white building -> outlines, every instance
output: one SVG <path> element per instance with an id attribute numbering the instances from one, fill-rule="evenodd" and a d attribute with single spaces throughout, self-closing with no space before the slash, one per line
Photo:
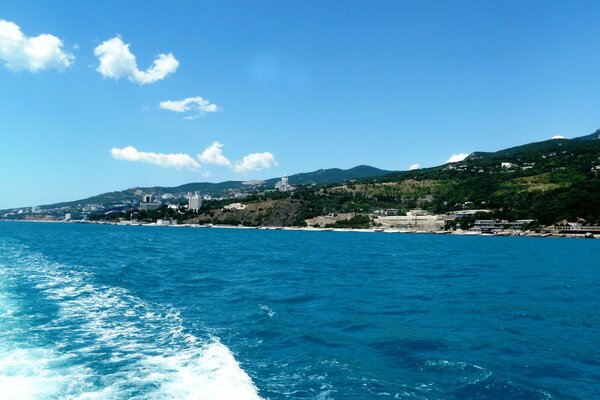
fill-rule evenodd
<path id="1" fill-rule="evenodd" d="M 444 228 L 446 220 L 449 218 L 443 215 L 406 215 L 404 216 L 380 216 L 375 219 L 375 223 L 379 223 L 384 227 L 391 227 L 416 230 L 440 230 Z"/>
<path id="2" fill-rule="evenodd" d="M 280 181 L 275 184 L 275 189 L 277 189 L 281 192 L 286 192 L 291 191 L 295 189 L 295 187 L 291 185 L 289 185 L 288 178 L 287 176 L 283 176 Z"/>
<path id="3" fill-rule="evenodd" d="M 230 203 L 232 204 L 225 205 L 223 208 L 223 210 L 242 210 L 246 209 L 246 205 L 241 203 Z"/>
<path id="4" fill-rule="evenodd" d="M 188 198 L 188 210 L 196 212 L 201 208 L 202 204 L 202 195 L 201 197 L 197 191 L 196 194 Z"/>
<path id="5" fill-rule="evenodd" d="M 473 210 L 465 210 L 455 211 L 451 213 L 457 217 L 455 218 L 461 218 L 473 216 L 478 213 L 490 213 L 493 211 L 486 209 L 477 209 Z"/>
<path id="6" fill-rule="evenodd" d="M 416 209 L 409 210 L 406 214 L 408 216 L 428 216 L 429 214 L 430 213 L 425 210 L 421 210 L 423 209 L 416 208 Z"/>

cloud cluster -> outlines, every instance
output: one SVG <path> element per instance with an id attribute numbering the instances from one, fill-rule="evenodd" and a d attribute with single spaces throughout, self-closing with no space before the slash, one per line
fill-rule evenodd
<path id="1" fill-rule="evenodd" d="M 165 54 L 161 54 L 153 61 L 153 65 L 145 71 L 138 69 L 136 58 L 129 50 L 129 44 L 125 44 L 120 37 L 116 37 L 107 40 L 95 48 L 94 53 L 100 62 L 97 71 L 106 78 L 111 78 L 117 80 L 121 78 L 126 78 L 132 82 L 142 85 L 152 83 L 163 79 L 170 74 L 175 72 L 179 66 L 179 62 L 171 53 Z"/>
<path id="2" fill-rule="evenodd" d="M 63 43 L 61 39 L 51 34 L 43 34 L 33 37 L 27 37 L 16 23 L 0 19 L 0 60 L 6 68 L 16 71 L 24 70 L 35 72 L 50 69 L 62 70 L 71 66 L 75 59 L 74 55 L 63 50 Z M 229 167 L 233 172 L 243 173 L 270 168 L 277 165 L 275 157 L 269 152 L 247 154 L 237 162 L 230 161 L 222 152 L 223 144 L 215 141 L 195 158 L 185 153 L 160 153 L 141 151 L 132 146 L 121 148 L 112 148 L 110 152 L 113 158 L 133 162 L 138 162 L 180 169 L 200 170 L 203 163 Z M 148 69 L 140 70 L 134 55 L 120 37 L 116 36 L 103 42 L 94 49 L 94 54 L 100 62 L 96 69 L 103 77 L 117 80 L 124 78 L 141 85 L 153 83 L 163 79 L 177 70 L 180 62 L 170 53 L 158 55 Z M 179 113 L 191 112 L 183 119 L 196 119 L 206 114 L 219 111 L 219 107 L 200 96 L 176 100 L 160 101 L 159 108 Z"/>
<path id="3" fill-rule="evenodd" d="M 176 101 L 167 100 L 159 103 L 159 108 L 179 113 L 184 113 L 190 111 L 194 111 L 194 115 L 189 115 L 183 118 L 189 120 L 200 118 L 207 113 L 211 113 L 219 111 L 219 108 L 203 97 L 198 96 L 196 97 L 191 97 Z"/>
<path id="4" fill-rule="evenodd" d="M 556 135 L 551 138 L 552 139 L 554 140 L 559 139 L 566 139 L 565 136 L 560 135 Z"/>
<path id="5" fill-rule="evenodd" d="M 225 157 L 222 152 L 222 149 L 224 145 L 217 141 L 215 141 L 200 154 L 198 156 L 198 160 L 203 163 L 208 164 L 212 164 L 224 166 L 228 166 L 231 165 L 230 160 Z"/>
<path id="6" fill-rule="evenodd" d="M 246 155 L 240 161 L 232 162 L 223 154 L 222 149 L 224 145 L 217 141 L 215 141 L 197 156 L 197 161 L 189 155 L 184 153 L 159 153 L 138 151 L 135 147 L 130 146 L 123 148 L 115 148 L 111 149 L 111 154 L 115 159 L 136 162 L 148 163 L 165 167 L 171 167 L 179 169 L 184 168 L 196 170 L 201 169 L 201 164 L 209 164 L 229 167 L 233 171 L 239 173 L 245 173 L 267 169 L 279 165 L 271 152 L 251 153 Z"/>
<path id="7" fill-rule="evenodd" d="M 110 152 L 114 159 L 136 162 L 148 163 L 164 167 L 170 167 L 178 169 L 186 168 L 195 170 L 200 168 L 200 164 L 187 154 L 181 153 L 159 153 L 139 151 L 134 146 L 130 146 L 123 148 L 112 148 Z"/>
<path id="8" fill-rule="evenodd" d="M 237 163 L 233 167 L 233 172 L 243 173 L 251 171 L 255 171 L 267 169 L 272 167 L 278 165 L 276 160 L 272 153 L 268 152 L 264 152 L 260 153 L 252 153 L 245 156 Z"/>
<path id="9" fill-rule="evenodd" d="M 243 173 L 268 169 L 277 165 L 278 164 L 273 154 L 269 152 L 255 153 L 248 154 L 238 161 L 234 163 L 224 156 L 222 149 L 225 146 L 216 140 L 200 154 L 197 157 L 200 162 L 206 164 L 211 164 L 230 167 L 234 172 Z"/>
<path id="10" fill-rule="evenodd" d="M 416 163 L 409 165 L 409 170 L 416 170 L 421 168 L 421 165 L 417 163 Z"/>
<path id="11" fill-rule="evenodd" d="M 36 72 L 48 69 L 54 69 L 61 70 L 70 67 L 76 58 L 72 54 L 64 51 L 62 40 L 55 36 L 50 34 L 43 34 L 33 37 L 28 37 L 22 33 L 19 26 L 12 22 L 0 19 L 0 59 L 7 68 L 15 71 L 26 70 L 32 72 Z"/>
<path id="12" fill-rule="evenodd" d="M 452 154 L 446 162 L 447 163 L 453 163 L 462 161 L 468 157 L 470 155 L 466 153 L 459 153 L 457 154 Z"/>
<path id="13" fill-rule="evenodd" d="M 26 36 L 15 22 L 0 19 L 0 60 L 6 68 L 15 71 L 25 70 L 35 72 L 51 69 L 62 70 L 71 66 L 76 57 L 71 53 L 63 50 L 63 43 L 61 39 L 51 34 L 41 34 L 37 36 Z M 94 53 L 99 61 L 98 72 L 105 77 L 115 79 L 126 78 L 135 83 L 142 85 L 156 82 L 175 72 L 179 66 L 179 62 L 171 53 L 158 55 L 148 69 L 140 70 L 137 65 L 136 58 L 129 49 L 129 44 L 125 44 L 119 36 L 105 41 L 94 49 Z M 210 104 L 199 104 L 198 109 L 203 112 L 212 112 Z M 188 100 L 194 101 L 203 98 L 193 98 Z"/>

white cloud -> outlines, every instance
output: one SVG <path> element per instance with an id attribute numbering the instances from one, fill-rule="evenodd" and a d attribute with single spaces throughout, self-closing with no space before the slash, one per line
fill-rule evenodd
<path id="1" fill-rule="evenodd" d="M 560 135 L 556 135 L 551 138 L 553 139 L 566 139 L 564 136 Z"/>
<path id="2" fill-rule="evenodd" d="M 129 146 L 124 148 L 114 148 L 110 151 L 113 158 L 120 160 L 148 163 L 161 166 L 162 167 L 171 167 L 179 169 L 183 168 L 194 169 L 200 169 L 200 164 L 187 154 L 181 153 L 158 153 L 138 151 L 134 146 Z"/>
<path id="3" fill-rule="evenodd" d="M 252 153 L 244 156 L 242 160 L 236 163 L 233 167 L 233 172 L 242 172 L 256 171 L 270 168 L 278 164 L 274 157 L 272 153 L 266 152 L 261 153 Z"/>
<path id="4" fill-rule="evenodd" d="M 197 157 L 198 161 L 194 160 L 190 155 L 183 153 L 159 153 L 138 151 L 135 147 L 131 146 L 120 148 L 112 148 L 110 151 L 113 158 L 127 161 L 148 163 L 165 167 L 170 167 L 179 169 L 184 168 L 195 170 L 200 170 L 203 164 L 211 164 L 228 167 L 233 171 L 237 173 L 244 173 L 253 171 L 257 171 L 270 168 L 278 164 L 272 153 L 268 152 L 247 154 L 240 161 L 233 163 L 226 157 L 222 154 L 222 148 L 225 146 L 216 140 L 200 154 Z M 203 176 L 209 176 L 210 172 L 203 170 Z"/>
<path id="5" fill-rule="evenodd" d="M 53 68 L 59 70 L 69 67 L 73 63 L 75 58 L 73 54 L 66 52 L 62 50 L 63 42 L 57 37 L 50 34 L 43 34 L 33 37 L 27 37 L 21 31 L 19 26 L 12 22 L 0 19 L 0 59 L 7 68 L 15 71 L 24 70 L 35 72 Z"/>
<path id="6" fill-rule="evenodd" d="M 214 164 L 219 165 L 228 166 L 232 163 L 222 154 L 222 149 L 224 145 L 217 141 L 215 141 L 200 154 L 198 156 L 198 160 L 203 163 L 208 164 Z"/>
<path id="7" fill-rule="evenodd" d="M 409 166 L 409 170 L 416 170 L 421 168 L 421 165 L 417 163 L 413 164 L 412 164 Z"/>
<path id="8" fill-rule="evenodd" d="M 243 173 L 253 171 L 257 171 L 270 168 L 277 165 L 277 161 L 271 152 L 255 153 L 250 153 L 243 157 L 240 161 L 233 163 L 223 154 L 222 149 L 224 146 L 221 142 L 215 141 L 200 154 L 198 156 L 199 161 L 204 164 L 213 164 L 223 166 L 229 166 L 234 172 Z"/>
<path id="9" fill-rule="evenodd" d="M 468 157 L 470 155 L 466 153 L 457 153 L 459 154 L 454 154 L 445 162 L 448 163 L 453 163 L 462 161 Z"/>
<path id="10" fill-rule="evenodd" d="M 183 119 L 189 120 L 194 119 L 201 118 L 204 114 L 219 111 L 218 107 L 202 97 L 199 96 L 195 97 L 191 97 L 176 101 L 167 100 L 159 103 L 160 108 L 179 113 L 183 113 L 191 110 L 195 111 L 195 115 L 187 116 Z"/>
<path id="11" fill-rule="evenodd" d="M 99 60 L 100 64 L 97 69 L 104 77 L 117 80 L 121 78 L 126 78 L 135 83 L 142 84 L 152 83 L 163 79 L 168 75 L 175 72 L 180 64 L 171 53 L 165 54 L 161 54 L 153 61 L 153 65 L 145 71 L 139 70 L 137 65 L 136 58 L 129 50 L 129 44 L 125 44 L 120 37 L 116 37 L 107 40 L 95 48 L 94 53 Z"/>

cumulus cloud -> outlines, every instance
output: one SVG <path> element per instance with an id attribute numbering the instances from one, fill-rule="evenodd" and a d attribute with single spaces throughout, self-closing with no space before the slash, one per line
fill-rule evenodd
<path id="1" fill-rule="evenodd" d="M 247 155 L 243 157 L 241 161 L 237 162 L 233 167 L 233 171 L 242 173 L 244 172 L 257 171 L 270 168 L 278 164 L 274 156 L 269 152 L 264 152 L 262 153 L 252 153 Z"/>
<path id="2" fill-rule="evenodd" d="M 230 167 L 235 173 L 243 173 L 267 169 L 277 165 L 277 161 L 271 152 L 256 153 L 250 153 L 243 157 L 240 161 L 233 163 L 224 155 L 222 150 L 224 146 L 221 142 L 215 141 L 200 154 L 197 157 L 200 162 L 204 164 L 212 164 Z"/>
<path id="3" fill-rule="evenodd" d="M 135 83 L 142 85 L 156 82 L 163 79 L 168 75 L 175 72 L 179 66 L 179 62 L 171 53 L 165 54 L 159 54 L 157 58 L 153 61 L 153 65 L 145 71 L 139 70 L 137 65 L 136 58 L 129 50 L 129 44 L 125 44 L 120 37 L 116 37 L 107 40 L 95 48 L 94 53 L 100 62 L 97 71 L 105 77 L 117 80 L 121 78 L 126 78 Z"/>
<path id="4" fill-rule="evenodd" d="M 551 138 L 553 139 L 566 139 L 564 136 L 560 135 L 556 135 Z"/>
<path id="5" fill-rule="evenodd" d="M 188 115 L 183 119 L 189 120 L 196 119 L 201 117 L 208 113 L 219 111 L 219 108 L 203 97 L 198 96 L 196 97 L 191 97 L 176 101 L 167 100 L 159 103 L 160 108 L 178 113 L 182 113 L 190 111 L 194 111 L 194 115 Z"/>
<path id="6" fill-rule="evenodd" d="M 159 153 L 138 151 L 135 147 L 131 146 L 123 148 L 112 148 L 110 152 L 114 159 L 136 162 L 148 163 L 164 167 L 170 167 L 178 169 L 184 168 L 191 169 L 200 169 L 200 164 L 187 154 L 181 153 Z"/>
<path id="7" fill-rule="evenodd" d="M 215 141 L 200 154 L 198 156 L 198 160 L 203 163 L 208 164 L 213 164 L 225 166 L 229 166 L 231 164 L 230 160 L 223 155 L 222 150 L 224 145 L 217 141 Z"/>
<path id="8" fill-rule="evenodd" d="M 72 65 L 75 58 L 73 54 L 63 51 L 63 42 L 57 37 L 50 34 L 43 34 L 33 37 L 28 37 L 22 33 L 19 26 L 12 22 L 0 19 L 0 59 L 7 68 L 15 71 L 26 70 L 33 72 L 45 70 L 50 68 L 61 70 Z"/>
<path id="9" fill-rule="evenodd" d="M 450 158 L 445 162 L 448 163 L 453 163 L 462 161 L 467 158 L 469 154 L 465 153 L 457 153 L 459 154 L 454 154 L 450 156 Z"/>
<path id="10" fill-rule="evenodd" d="M 113 158 L 126 161 L 147 163 L 157 165 L 163 167 L 170 167 L 178 169 L 187 168 L 185 169 L 200 170 L 203 164 L 210 164 L 228 167 L 233 171 L 237 173 L 243 173 L 262 170 L 278 165 L 276 160 L 272 153 L 268 152 L 247 154 L 240 161 L 233 163 L 228 158 L 223 155 L 222 148 L 225 146 L 216 140 L 200 154 L 197 156 L 197 160 L 193 159 L 190 155 L 183 153 L 159 153 L 139 151 L 134 147 L 130 146 L 122 148 L 112 148 L 110 151 Z M 211 174 L 207 171 L 203 171 L 203 176 L 208 176 Z"/>
<path id="11" fill-rule="evenodd" d="M 409 170 L 416 170 L 421 168 L 421 165 L 417 163 L 413 164 L 412 164 L 409 166 Z"/>

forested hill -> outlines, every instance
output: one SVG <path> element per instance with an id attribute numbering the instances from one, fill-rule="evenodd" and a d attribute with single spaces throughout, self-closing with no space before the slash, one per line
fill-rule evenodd
<path id="1" fill-rule="evenodd" d="M 328 169 L 289 176 L 289 183 L 298 187 L 292 192 L 274 193 L 270 190 L 280 178 L 275 178 L 264 181 L 231 181 L 219 183 L 192 183 L 175 187 L 145 187 L 104 194 L 83 200 L 40 207 L 43 213 L 59 217 L 66 212 L 62 207 L 71 207 L 69 212 L 85 211 L 84 204 L 99 204 L 105 206 L 98 218 L 116 218 L 137 207 L 142 193 L 160 195 L 168 193 L 175 195 L 175 199 L 166 202 L 183 202 L 186 193 L 197 191 L 226 199 L 218 202 L 206 202 L 198 215 L 170 212 L 165 203 L 158 218 L 163 217 L 202 222 L 287 225 L 302 225 L 304 221 L 319 215 L 334 213 L 367 213 L 380 209 L 396 208 L 402 213 L 416 206 L 437 214 L 466 209 L 478 210 L 482 209 L 491 210 L 487 217 L 511 220 L 518 219 L 533 219 L 546 226 L 563 221 L 584 221 L 594 224 L 600 224 L 600 130 L 592 134 L 573 139 L 555 139 L 518 146 L 494 152 L 475 152 L 462 161 L 424 169 L 396 172 L 387 171 L 367 166 L 359 166 L 348 170 Z M 246 211 L 236 210 L 220 213 L 224 204 L 240 201 L 247 204 L 257 203 Z"/>
<path id="2" fill-rule="evenodd" d="M 221 210 L 222 204 L 207 204 L 198 216 L 188 219 L 189 222 L 255 225 L 303 225 L 307 219 L 330 213 L 349 213 L 366 214 L 377 210 L 395 208 L 401 213 L 417 207 L 439 214 L 465 209 L 490 211 L 478 217 L 510 220 L 521 219 L 534 219 L 536 224 L 549 225 L 564 221 L 585 221 L 592 224 L 600 224 L 600 142 L 590 135 L 579 140 L 556 139 L 519 146 L 495 152 L 475 152 L 462 161 L 431 168 L 400 172 L 338 184 L 299 187 L 295 192 L 256 196 L 243 201 L 249 206 L 243 210 Z M 368 217 L 363 224 L 368 226 Z"/>
<path id="3" fill-rule="evenodd" d="M 375 199 L 380 203 L 405 209 L 418 206 L 440 213 L 465 208 L 495 210 L 497 216 L 509 219 L 534 218 L 545 224 L 549 224 L 565 220 L 585 219 L 589 222 L 600 223 L 600 142 L 597 130 L 594 134 L 574 139 L 556 139 L 519 146 L 495 152 L 474 152 L 463 161 L 431 168 L 394 173 L 378 179 L 370 179 L 353 189 L 354 202 L 358 203 L 364 198 L 367 203 Z"/>
<path id="4" fill-rule="evenodd" d="M 247 192 L 252 193 L 273 188 L 282 177 L 277 177 L 262 181 L 227 181 L 218 183 L 202 182 L 190 183 L 172 187 L 136 187 L 114 192 L 105 193 L 83 199 L 39 206 L 42 209 L 66 207 L 73 207 L 78 205 L 95 204 L 109 207 L 123 202 L 140 200 L 140 193 L 159 195 L 167 193 L 178 195 L 185 195 L 190 192 L 196 191 L 216 197 L 227 196 L 237 192 Z M 344 170 L 339 168 L 321 169 L 311 172 L 294 174 L 288 177 L 289 184 L 294 185 L 329 184 L 340 183 L 348 180 L 382 176 L 392 172 L 365 165 L 361 165 L 356 167 Z"/>

